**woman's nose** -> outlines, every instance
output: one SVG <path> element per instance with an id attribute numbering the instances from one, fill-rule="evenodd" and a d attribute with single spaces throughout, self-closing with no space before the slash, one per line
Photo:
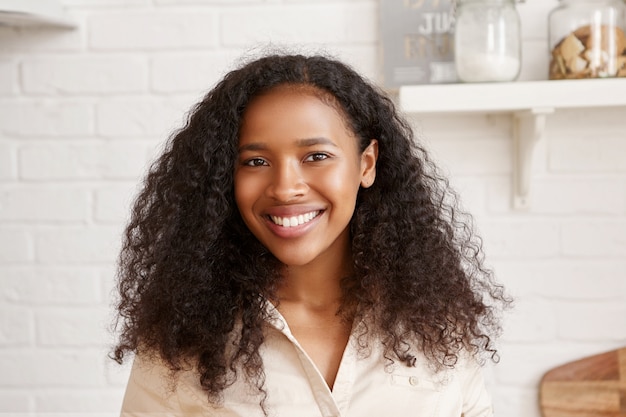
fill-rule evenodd
<path id="1" fill-rule="evenodd" d="M 292 162 L 280 164 L 274 167 L 274 174 L 268 187 L 268 192 L 271 198 L 281 202 L 289 202 L 305 194 L 308 187 L 299 164 Z"/>

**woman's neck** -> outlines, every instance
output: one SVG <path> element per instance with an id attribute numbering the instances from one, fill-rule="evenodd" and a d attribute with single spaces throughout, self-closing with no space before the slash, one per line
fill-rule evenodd
<path id="1" fill-rule="evenodd" d="M 284 278 L 277 294 L 280 302 L 296 303 L 312 309 L 326 309 L 331 308 L 338 309 L 344 297 L 341 281 L 352 274 L 352 259 L 348 249 L 342 256 L 334 256 L 323 261 L 301 266 L 285 266 L 283 272 Z"/>

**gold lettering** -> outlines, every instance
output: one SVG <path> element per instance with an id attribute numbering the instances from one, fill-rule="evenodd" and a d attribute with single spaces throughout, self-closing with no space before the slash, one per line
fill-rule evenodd
<path id="1" fill-rule="evenodd" d="M 426 2 L 428 0 L 403 0 L 404 6 L 406 8 L 414 9 L 418 9 L 422 7 Z M 430 0 L 430 5 L 431 3 L 432 8 L 436 9 L 440 8 L 441 0 Z"/>
<path id="2" fill-rule="evenodd" d="M 425 36 L 417 34 L 407 34 L 404 38 L 404 55 L 407 60 L 417 60 L 422 58 L 431 57 L 439 59 L 444 59 L 452 53 L 453 41 L 451 34 L 447 33 L 433 36 Z"/>
<path id="3" fill-rule="evenodd" d="M 423 5 L 425 1 L 426 0 L 404 0 L 404 4 L 406 8 L 417 9 L 421 8 Z"/>

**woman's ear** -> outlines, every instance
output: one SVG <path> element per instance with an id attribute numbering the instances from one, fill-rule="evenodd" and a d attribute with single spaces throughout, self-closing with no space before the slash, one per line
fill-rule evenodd
<path id="1" fill-rule="evenodd" d="M 364 188 L 368 188 L 374 183 L 376 175 L 376 164 L 378 156 L 378 142 L 376 139 L 372 139 L 366 149 L 362 152 L 361 157 L 361 186 Z"/>

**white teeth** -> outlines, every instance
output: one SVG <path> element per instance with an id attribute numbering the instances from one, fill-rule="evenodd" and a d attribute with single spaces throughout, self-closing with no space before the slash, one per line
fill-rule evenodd
<path id="1" fill-rule="evenodd" d="M 307 213 L 296 216 L 289 217 L 285 217 L 271 216 L 272 221 L 276 224 L 285 227 L 294 227 L 303 224 L 307 223 L 317 216 L 321 212 L 317 211 Z"/>

